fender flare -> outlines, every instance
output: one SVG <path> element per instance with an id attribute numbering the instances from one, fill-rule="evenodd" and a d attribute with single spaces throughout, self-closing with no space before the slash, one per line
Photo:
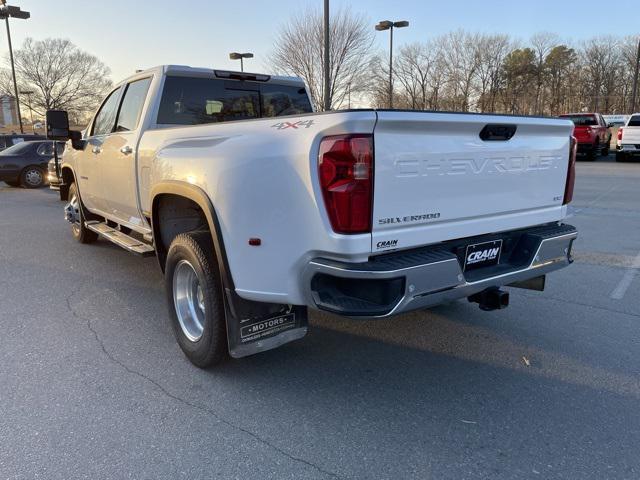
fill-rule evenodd
<path id="1" fill-rule="evenodd" d="M 74 183 L 76 183 L 78 194 L 81 200 L 81 195 L 79 186 L 74 169 L 67 164 L 60 166 L 60 174 L 64 179 L 64 171 L 69 171 Z M 68 200 L 68 190 L 71 183 L 61 186 L 60 192 L 61 200 Z M 64 198 L 62 197 L 64 193 Z"/>
<path id="2" fill-rule="evenodd" d="M 211 234 L 215 252 L 224 286 L 229 289 L 235 290 L 233 281 L 227 258 L 225 247 L 217 214 L 211 200 L 204 190 L 195 185 L 180 181 L 170 180 L 166 180 L 155 184 L 150 193 L 151 205 L 151 222 L 153 234 L 153 238 L 160 238 L 158 220 L 154 212 L 157 207 L 157 202 L 160 195 L 168 194 L 186 198 L 197 204 L 203 212 L 206 218 Z M 158 253 L 158 248 L 156 244 L 156 251 L 159 264 L 162 271 L 164 274 L 165 267 L 163 260 Z"/>

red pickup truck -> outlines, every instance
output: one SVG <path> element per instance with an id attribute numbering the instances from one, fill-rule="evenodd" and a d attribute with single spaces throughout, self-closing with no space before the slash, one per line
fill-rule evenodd
<path id="1" fill-rule="evenodd" d="M 572 120 L 575 126 L 574 135 L 578 142 L 578 154 L 586 155 L 589 160 L 595 160 L 598 154 L 606 157 L 609 153 L 611 137 L 612 135 L 609 126 L 600 113 L 571 113 L 560 115 L 560 118 L 564 118 Z"/>

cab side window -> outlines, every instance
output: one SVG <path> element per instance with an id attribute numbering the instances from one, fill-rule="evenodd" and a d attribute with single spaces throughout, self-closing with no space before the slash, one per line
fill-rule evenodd
<path id="1" fill-rule="evenodd" d="M 111 133 L 113 129 L 117 112 L 120 88 L 118 88 L 111 93 L 107 98 L 100 109 L 95 118 L 91 133 L 91 136 L 103 135 Z"/>
<path id="2" fill-rule="evenodd" d="M 151 82 L 151 77 L 132 82 L 127 85 L 123 100 L 121 105 L 115 132 L 123 132 L 135 130 L 139 122 L 149 86 Z"/>

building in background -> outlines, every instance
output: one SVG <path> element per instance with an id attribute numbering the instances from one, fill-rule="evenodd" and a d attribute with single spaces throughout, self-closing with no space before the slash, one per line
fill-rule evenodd
<path id="1" fill-rule="evenodd" d="M 19 129 L 15 98 L 13 96 L 4 94 L 6 95 L 0 95 L 0 127 L 3 129 L 12 129 L 16 127 Z"/>

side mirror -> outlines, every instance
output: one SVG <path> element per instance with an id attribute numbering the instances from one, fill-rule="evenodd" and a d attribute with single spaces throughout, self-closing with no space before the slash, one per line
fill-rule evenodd
<path id="1" fill-rule="evenodd" d="M 71 130 L 69 133 L 72 146 L 73 150 L 84 150 L 84 149 L 86 145 L 86 141 L 83 139 L 82 134 L 80 131 Z"/>
<path id="2" fill-rule="evenodd" d="M 607 124 L 607 127 L 610 128 L 614 127 L 614 123 L 611 122 Z"/>
<path id="3" fill-rule="evenodd" d="M 65 141 L 70 138 L 69 121 L 67 112 L 62 110 L 48 110 L 46 113 L 46 128 L 47 138 L 50 140 L 60 140 Z"/>

